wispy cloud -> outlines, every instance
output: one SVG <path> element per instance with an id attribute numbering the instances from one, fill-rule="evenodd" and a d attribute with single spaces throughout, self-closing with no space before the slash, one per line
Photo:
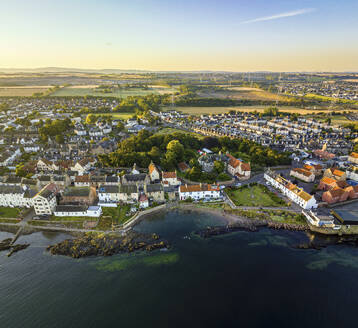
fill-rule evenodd
<path id="1" fill-rule="evenodd" d="M 317 9 L 311 8 L 304 8 L 306 9 L 301 9 L 293 11 L 282 13 L 270 16 L 256 18 L 256 19 L 249 20 L 241 22 L 241 24 L 248 24 L 257 22 L 273 20 L 289 17 L 306 14 L 309 13 L 313 12 Z"/>

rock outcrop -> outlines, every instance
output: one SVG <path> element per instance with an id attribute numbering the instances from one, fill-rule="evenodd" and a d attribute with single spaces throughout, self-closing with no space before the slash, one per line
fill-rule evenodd
<path id="1" fill-rule="evenodd" d="M 88 233 L 81 237 L 76 239 L 67 239 L 55 245 L 50 246 L 46 249 L 53 255 L 63 255 L 78 258 L 90 256 L 109 256 L 123 252 L 132 252 L 138 250 L 143 250 L 150 251 L 161 248 L 168 248 L 169 246 L 167 242 L 163 240 L 160 240 L 159 236 L 155 234 L 149 235 L 138 233 L 133 231 L 129 231 L 123 236 Z"/>

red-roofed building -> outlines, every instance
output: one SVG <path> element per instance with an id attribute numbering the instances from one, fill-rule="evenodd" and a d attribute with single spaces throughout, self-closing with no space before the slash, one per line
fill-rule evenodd
<path id="1" fill-rule="evenodd" d="M 149 203 L 148 198 L 145 194 L 141 194 L 141 196 L 139 198 L 139 207 L 141 208 L 145 208 L 149 207 Z"/>
<path id="2" fill-rule="evenodd" d="M 329 168 L 324 171 L 324 177 L 328 177 L 334 179 L 338 181 L 345 181 L 346 179 L 346 173 L 342 171 L 337 169 L 338 168 Z"/>
<path id="3" fill-rule="evenodd" d="M 241 180 L 246 180 L 250 178 L 251 172 L 251 168 L 249 163 L 245 163 L 240 160 L 235 158 L 231 154 L 227 153 L 226 155 L 229 159 L 227 169 L 229 174 L 233 175 L 231 176 L 235 176 Z"/>
<path id="4" fill-rule="evenodd" d="M 149 174 L 151 181 L 156 181 L 160 179 L 160 173 L 159 171 L 153 162 L 151 162 L 148 169 L 149 169 Z"/>
<path id="5" fill-rule="evenodd" d="M 336 156 L 332 153 L 330 153 L 326 151 L 319 149 L 313 151 L 314 155 L 322 159 L 329 160 L 334 158 Z"/>
<path id="6" fill-rule="evenodd" d="M 334 204 L 334 203 L 346 201 L 349 197 L 349 191 L 347 191 L 344 189 L 337 187 L 323 193 L 322 195 L 322 199 L 323 201 L 328 203 L 329 204 Z"/>
<path id="7" fill-rule="evenodd" d="M 354 152 L 353 152 L 349 155 L 348 160 L 349 161 L 353 163 L 358 164 L 358 153 Z"/>
<path id="8" fill-rule="evenodd" d="M 166 186 L 177 186 L 181 184 L 177 177 L 176 171 L 173 171 L 169 172 L 162 172 L 162 184 Z"/>
<path id="9" fill-rule="evenodd" d="M 189 170 L 191 168 L 184 162 L 182 162 L 178 164 L 178 167 L 181 172 L 185 172 Z"/>
<path id="10" fill-rule="evenodd" d="M 190 198 L 196 200 L 198 200 L 206 198 L 211 199 L 215 199 L 220 197 L 220 190 L 219 186 L 215 185 L 207 184 L 203 184 L 199 183 L 201 184 L 191 185 L 187 185 L 187 184 L 179 186 L 179 196 L 180 200 L 184 200 Z"/>

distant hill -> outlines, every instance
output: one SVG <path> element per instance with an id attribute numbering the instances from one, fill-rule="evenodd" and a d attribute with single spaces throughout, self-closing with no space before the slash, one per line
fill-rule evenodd
<path id="1" fill-rule="evenodd" d="M 76 68 L 54 67 L 44 67 L 42 68 L 30 68 L 32 69 L 24 68 L 0 68 L 0 72 L 9 74 L 16 73 L 88 73 L 109 74 L 132 73 L 146 73 L 151 71 L 139 70 L 133 70 L 111 69 L 84 69 Z"/>

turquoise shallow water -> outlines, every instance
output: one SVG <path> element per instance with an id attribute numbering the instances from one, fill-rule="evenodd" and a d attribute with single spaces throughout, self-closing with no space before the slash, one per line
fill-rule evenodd
<path id="1" fill-rule="evenodd" d="M 241 232 L 205 239 L 194 236 L 192 231 L 214 224 L 224 224 L 221 220 L 210 215 L 174 212 L 142 222 L 136 229 L 145 232 L 156 232 L 168 239 L 172 246 L 169 251 L 117 255 L 109 258 L 100 257 L 75 260 L 70 258 L 49 255 L 45 250 L 46 246 L 68 238 L 65 234 L 39 233 L 20 237 L 19 243 L 30 242 L 31 246 L 7 259 L 5 251 L 0 253 L 0 328 L 80 327 L 320 327 L 357 327 L 355 320 L 358 301 L 358 249 L 344 246 L 331 246 L 321 251 L 293 249 L 289 246 L 306 238 L 303 233 L 281 232 L 264 229 L 256 233 Z M 12 235 L 0 232 L 1 240 Z"/>

